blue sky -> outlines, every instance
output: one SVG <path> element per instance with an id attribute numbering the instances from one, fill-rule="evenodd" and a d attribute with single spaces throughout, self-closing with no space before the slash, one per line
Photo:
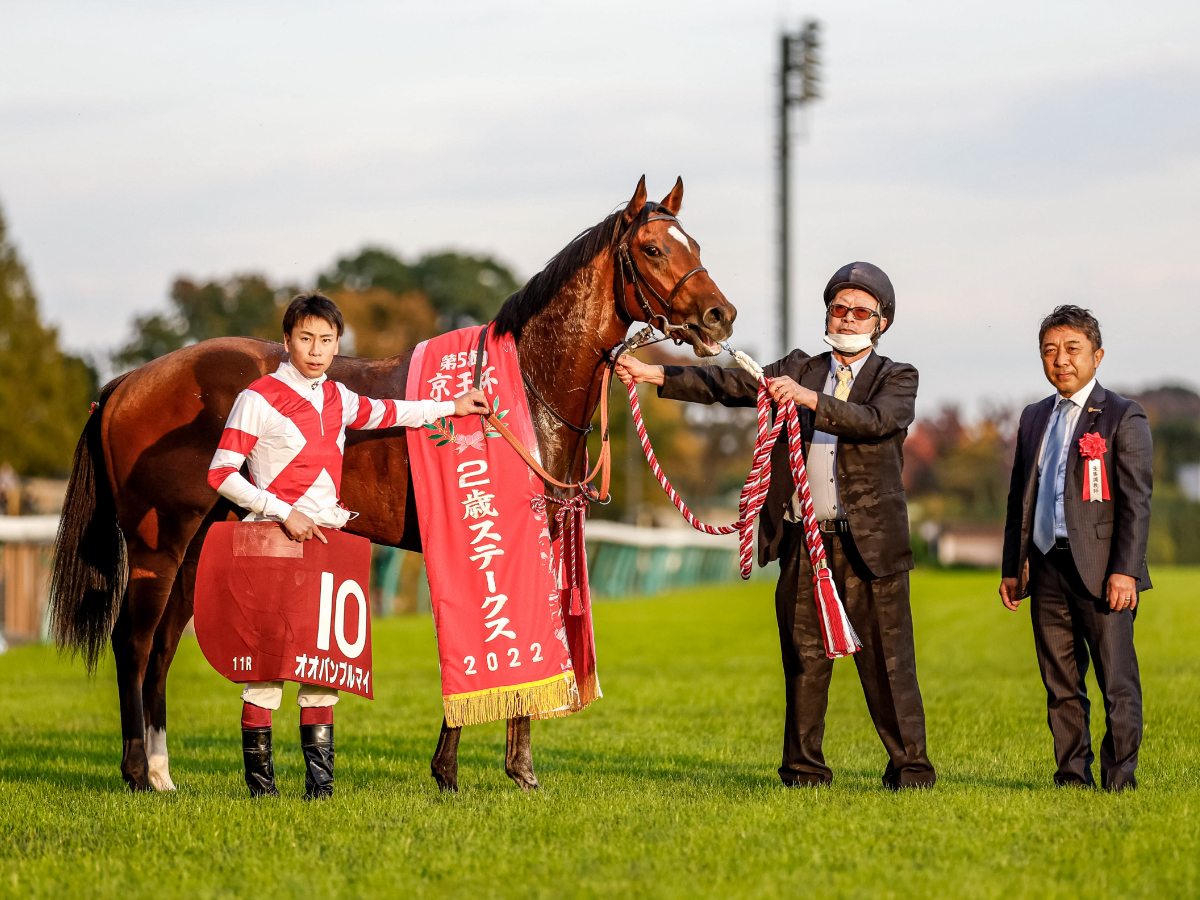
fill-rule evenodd
<path id="1" fill-rule="evenodd" d="M 642 172 L 658 197 L 682 174 L 687 188 L 683 219 L 704 247 L 704 261 L 740 313 L 734 340 L 766 357 L 775 350 L 772 84 L 777 29 L 812 14 L 825 25 L 825 99 L 812 110 L 795 161 L 794 346 L 820 349 L 820 288 L 838 265 L 868 259 L 888 270 L 898 290 L 897 322 L 880 351 L 919 366 L 922 413 L 952 399 L 972 411 L 985 401 L 1019 402 L 1048 393 L 1036 355 L 1036 321 L 1059 301 L 1086 304 L 1101 318 L 1108 354 L 1100 378 L 1117 389 L 1171 381 L 1200 385 L 1192 348 L 1200 333 L 1200 3 L 1021 2 L 563 3 L 26 3 L 9 1 L 0 33 L 0 199 L 49 317 L 73 349 L 100 353 L 122 342 L 133 314 L 162 306 L 171 278 L 260 270 L 276 279 L 308 282 L 337 256 L 371 241 L 410 255 L 444 246 L 494 253 L 527 277 L 575 234 L 627 199 Z"/>

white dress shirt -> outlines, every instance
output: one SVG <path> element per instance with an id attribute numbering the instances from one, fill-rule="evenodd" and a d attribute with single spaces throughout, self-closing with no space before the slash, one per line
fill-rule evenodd
<path id="1" fill-rule="evenodd" d="M 1069 452 L 1069 443 L 1075 431 L 1080 416 L 1095 386 L 1096 378 L 1094 377 L 1082 388 L 1068 397 L 1069 403 L 1060 413 L 1056 408 L 1048 421 L 1039 450 L 1038 464 L 1039 480 L 1048 476 L 1042 469 L 1042 458 L 1045 453 L 1045 446 L 1054 426 L 1055 412 L 1066 417 L 1066 426 L 1063 431 L 1063 450 L 1060 454 L 1059 465 L 1055 474 L 1055 492 L 1054 533 L 1055 537 L 1067 537 L 1068 533 L 1066 528 L 1064 502 L 1066 469 Z M 1057 392 L 1053 397 L 1057 408 L 1060 396 Z"/>
<path id="2" fill-rule="evenodd" d="M 836 468 L 837 436 L 817 430 L 814 434 L 805 460 L 815 516 L 818 522 L 845 518 L 839 495 Z M 873 354 L 873 350 L 847 367 L 843 365 L 831 354 L 829 372 L 821 393 L 832 396 L 838 384 L 837 373 L 839 369 L 849 369 L 851 376 L 848 386 L 852 391 L 854 382 L 865 363 Z M 791 506 L 784 519 L 793 522 L 802 521 L 798 491 L 793 496 Z"/>

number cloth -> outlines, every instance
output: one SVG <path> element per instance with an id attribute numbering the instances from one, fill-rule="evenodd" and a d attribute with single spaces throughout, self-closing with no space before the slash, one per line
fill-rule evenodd
<path id="1" fill-rule="evenodd" d="M 373 698 L 370 606 L 367 596 L 371 544 L 364 538 L 330 530 L 325 532 L 328 544 L 316 540 L 293 542 L 275 522 L 223 522 L 212 525 L 203 545 L 197 571 L 194 608 L 196 634 L 205 657 L 220 674 L 236 683 L 284 680 L 347 691 L 369 699 Z"/>
<path id="2" fill-rule="evenodd" d="M 440 658 L 445 719 L 451 727 L 521 716 L 549 717 L 570 715 L 600 696 L 585 565 L 580 541 L 565 549 L 562 537 L 551 543 L 543 483 L 499 433 L 475 417 L 443 420 L 408 432 L 409 454 Z M 472 387 L 480 327 L 454 331 L 417 345 L 409 367 L 406 398 L 444 400 Z M 491 408 L 535 459 L 540 456 L 513 338 L 488 333 L 478 380 Z M 563 550 L 568 548 L 573 578 L 563 577 Z"/>

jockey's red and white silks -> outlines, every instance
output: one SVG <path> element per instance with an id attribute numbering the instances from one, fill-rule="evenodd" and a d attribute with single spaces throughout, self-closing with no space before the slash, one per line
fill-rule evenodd
<path id="1" fill-rule="evenodd" d="M 402 426 L 417 427 L 453 413 L 453 402 L 376 400 L 358 396 L 343 385 L 322 377 L 308 380 L 286 360 L 276 372 L 256 380 L 236 398 L 208 473 L 209 484 L 229 500 L 252 513 L 248 520 L 269 519 L 283 522 L 294 508 L 313 519 L 319 525 L 340 528 L 350 519 L 350 512 L 338 506 L 346 428 L 358 430 Z M 241 475 L 239 469 L 248 460 L 250 480 Z"/>

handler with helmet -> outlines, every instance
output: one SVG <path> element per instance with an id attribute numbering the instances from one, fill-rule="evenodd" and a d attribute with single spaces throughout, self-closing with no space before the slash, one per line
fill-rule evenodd
<path id="1" fill-rule="evenodd" d="M 889 757 L 881 780 L 890 789 L 933 786 L 937 775 L 927 756 L 924 712 L 916 671 L 908 573 L 913 566 L 902 472 L 902 445 L 913 418 L 919 375 L 913 366 L 882 357 L 873 350 L 895 318 L 894 290 L 885 272 L 870 263 L 855 262 L 838 269 L 825 288 L 826 342 L 833 350 L 813 357 L 798 349 L 763 369 L 774 401 L 794 400 L 800 414 L 812 500 L 836 587 L 863 648 L 853 655 L 870 714 Z M 787 440 L 778 440 L 773 451 L 771 481 L 760 516 L 759 564 L 780 560 L 776 607 L 786 685 L 787 703 L 781 778 L 786 786 L 829 784 L 833 776 L 823 757 L 822 744 L 833 660 L 827 657 L 814 596 L 813 569 L 805 545 L 798 497 L 789 466 Z M 736 407 L 755 407 L 759 383 L 741 368 L 650 366 L 624 354 L 616 365 L 620 380 L 655 383 L 660 397 Z"/>
<path id="2" fill-rule="evenodd" d="M 231 502 L 250 512 L 244 521 L 277 521 L 293 541 L 320 540 L 327 543 L 321 528 L 341 529 L 353 515 L 338 502 L 346 429 L 376 429 L 400 426 L 419 427 L 445 416 L 486 415 L 489 410 L 481 391 L 469 391 L 451 402 L 378 400 L 358 396 L 341 384 L 327 380 L 326 372 L 337 353 L 345 322 L 335 303 L 320 293 L 298 295 L 288 306 L 283 320 L 284 344 L 289 356 L 276 371 L 255 381 L 236 397 L 207 477 L 210 485 Z M 331 797 L 333 788 L 333 707 L 339 699 L 335 688 L 304 684 L 298 691 L 301 742 L 306 768 L 306 799 Z M 272 762 L 272 712 L 281 705 L 283 682 L 247 683 L 243 690 L 242 732 L 245 778 L 252 796 L 277 795 Z M 248 466 L 249 480 L 239 472 L 244 462 Z"/>

